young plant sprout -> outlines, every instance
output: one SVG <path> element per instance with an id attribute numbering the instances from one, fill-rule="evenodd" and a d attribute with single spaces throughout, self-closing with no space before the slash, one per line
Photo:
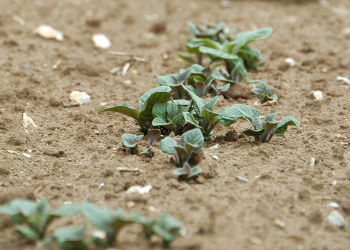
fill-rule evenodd
<path id="1" fill-rule="evenodd" d="M 57 246 L 64 250 L 84 250 L 88 248 L 96 239 L 95 237 L 91 237 L 90 239 L 84 241 L 84 237 L 86 229 L 86 225 L 85 225 L 81 228 L 60 228 L 55 230 L 54 232 L 54 236 Z"/>
<path id="2" fill-rule="evenodd" d="M 260 100 L 262 104 L 263 103 L 273 100 L 277 100 L 279 98 L 274 94 L 272 94 L 272 92 L 270 88 L 269 87 L 266 82 L 261 82 L 257 87 L 252 90 L 257 96 Z"/>
<path id="3" fill-rule="evenodd" d="M 130 154 L 137 154 L 137 149 L 138 141 L 140 141 L 143 137 L 143 135 L 125 134 L 123 134 L 121 140 L 122 138 L 122 145 L 125 147 L 129 148 L 130 152 Z"/>
<path id="4" fill-rule="evenodd" d="M 106 246 L 110 246 L 115 243 L 117 234 L 118 234 L 122 227 L 126 225 L 134 222 L 134 219 L 126 214 L 123 210 L 119 209 L 109 210 L 110 209 L 101 208 L 91 203 L 87 203 L 83 205 L 82 210 L 84 217 L 88 220 L 98 229 L 106 233 L 105 235 L 105 239 L 99 239 L 98 242 L 102 245 Z"/>
<path id="5" fill-rule="evenodd" d="M 180 141 L 180 145 L 173 139 L 169 137 L 164 138 L 160 143 L 160 147 L 163 153 L 172 154 L 175 156 L 175 160 L 176 164 L 179 169 L 176 170 L 172 173 L 175 175 L 187 175 L 187 178 L 190 178 L 202 172 L 201 167 L 197 166 L 193 168 L 190 166 L 188 162 L 191 157 L 192 153 L 199 153 L 204 143 L 204 138 L 200 130 L 201 129 L 193 129 L 188 131 L 182 135 Z"/>
<path id="6" fill-rule="evenodd" d="M 152 129 L 147 132 L 148 141 L 150 143 L 150 147 L 140 152 L 139 155 L 144 156 L 147 158 L 152 158 L 154 155 L 154 153 L 151 147 L 154 142 L 160 139 L 161 135 L 161 131 L 158 129 Z"/>
<path id="7" fill-rule="evenodd" d="M 217 112 L 212 111 L 218 101 L 218 97 L 216 96 L 206 103 L 205 103 L 203 99 L 199 97 L 186 87 L 184 85 L 184 88 L 192 99 L 193 104 L 194 108 L 192 112 L 184 112 L 183 114 L 186 122 L 201 130 L 203 134 L 205 139 L 209 139 L 213 132 L 212 131 L 215 126 L 219 122 L 225 126 L 228 126 L 235 122 L 242 115 L 238 111 L 237 106 L 232 106 L 228 108 L 223 108 Z"/>
<path id="8" fill-rule="evenodd" d="M 158 82 L 161 86 L 167 86 L 171 88 L 174 94 L 174 99 L 180 99 L 186 97 L 186 93 L 181 85 L 184 84 L 190 79 L 194 77 L 199 76 L 206 77 L 205 73 L 207 69 L 197 64 L 195 64 L 190 67 L 184 70 L 182 68 L 179 73 L 180 74 L 174 74 L 162 76 L 156 75 Z"/>
<path id="9" fill-rule="evenodd" d="M 16 225 L 15 229 L 29 240 L 39 239 L 39 241 L 45 240 L 46 231 L 48 226 L 56 219 L 65 216 L 73 215 L 80 212 L 80 207 L 72 205 L 64 205 L 53 213 L 50 213 L 50 208 L 47 199 L 44 199 L 40 202 L 22 199 L 14 199 L 7 204 L 0 207 L 0 213 L 2 214 L 9 215 L 11 219 Z"/>
<path id="10" fill-rule="evenodd" d="M 136 125 L 139 125 L 144 133 L 146 134 L 148 130 L 153 128 L 152 123 L 153 118 L 152 113 L 152 109 L 155 103 L 166 103 L 172 95 L 170 93 L 172 89 L 167 86 L 161 86 L 151 90 L 147 92 L 142 96 L 140 97 L 139 102 L 139 109 L 134 108 L 132 105 L 126 103 L 108 108 L 102 110 L 107 111 L 119 112 L 127 115 L 133 118 L 137 121 Z"/>
<path id="11" fill-rule="evenodd" d="M 169 134 L 173 130 L 176 135 L 180 134 L 182 128 L 185 123 L 185 120 L 183 116 L 183 112 L 189 111 L 191 107 L 191 103 L 185 100 L 174 100 L 167 103 L 157 103 L 153 106 L 152 113 L 154 118 L 152 122 L 152 126 L 157 127 L 163 128 L 164 134 Z"/>
<path id="12" fill-rule="evenodd" d="M 260 112 L 258 109 L 242 104 L 238 104 L 238 109 L 242 116 L 241 118 L 249 122 L 253 125 L 254 129 L 249 128 L 244 130 L 243 134 L 254 137 L 258 141 L 262 143 L 266 143 L 270 141 L 273 136 L 274 135 L 278 136 L 282 136 L 290 125 L 299 127 L 300 123 L 294 118 L 290 116 L 285 117 L 282 121 L 273 122 L 277 115 L 277 113 L 273 113 L 267 116 L 264 120 L 260 121 Z"/>

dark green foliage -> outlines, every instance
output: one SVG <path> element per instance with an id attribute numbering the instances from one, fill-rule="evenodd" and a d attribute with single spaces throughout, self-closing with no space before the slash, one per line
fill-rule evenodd
<path id="1" fill-rule="evenodd" d="M 294 118 L 290 116 L 285 117 L 282 121 L 273 122 L 277 115 L 277 113 L 273 113 L 267 116 L 264 120 L 260 121 L 260 112 L 258 109 L 242 104 L 237 105 L 238 109 L 241 114 L 241 118 L 247 121 L 251 122 L 254 128 L 252 129 L 244 129 L 243 134 L 254 137 L 258 141 L 265 143 L 269 142 L 274 135 L 278 136 L 282 136 L 290 125 L 299 127 L 300 123 Z"/>
<path id="2" fill-rule="evenodd" d="M 272 94 L 272 92 L 270 88 L 268 86 L 266 82 L 261 82 L 257 87 L 252 90 L 257 96 L 260 99 L 261 103 L 262 103 L 276 99 L 278 99 L 278 97 L 274 94 Z"/>

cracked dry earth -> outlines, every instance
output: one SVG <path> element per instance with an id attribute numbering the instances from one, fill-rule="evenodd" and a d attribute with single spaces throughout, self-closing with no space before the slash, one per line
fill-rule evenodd
<path id="1" fill-rule="evenodd" d="M 229 6 L 222 8 L 219 1 L 102 0 L 98 1 L 82 0 L 40 1 L 0 0 L 0 205 L 14 198 L 38 199 L 47 197 L 54 209 L 64 202 L 82 203 L 89 200 L 106 207 L 117 207 L 154 217 L 166 212 L 180 219 L 186 228 L 187 235 L 173 242 L 173 249 L 277 249 L 342 250 L 350 248 L 350 235 L 348 229 L 342 230 L 329 224 L 326 217 L 336 209 L 344 216 L 346 224 L 350 224 L 349 115 L 349 85 L 337 80 L 337 76 L 350 77 L 350 40 L 342 31 L 350 25 L 350 2 L 345 0 L 328 0 L 324 5 L 317 2 L 302 4 L 274 1 L 230 1 Z M 177 52 L 182 51 L 189 35 L 187 21 L 199 24 L 214 23 L 221 20 L 241 31 L 269 26 L 275 29 L 270 38 L 253 44 L 262 51 L 266 65 L 255 72 L 249 72 L 248 78 L 265 80 L 280 99 L 275 106 L 259 106 L 262 116 L 278 111 L 278 120 L 290 114 L 301 122 L 300 128 L 290 127 L 283 137 L 274 137 L 269 144 L 256 144 L 252 138 L 242 137 L 235 141 L 224 135 L 235 129 L 239 135 L 249 124 L 240 120 L 228 127 L 217 126 L 211 139 L 204 144 L 203 152 L 205 157 L 200 164 L 207 174 L 196 182 L 180 182 L 171 174 L 175 167 L 168 155 L 163 154 L 156 142 L 154 158 L 147 161 L 138 156 L 126 154 L 121 150 L 121 136 L 124 132 L 141 134 L 132 120 L 120 114 L 101 112 L 101 102 L 111 106 L 125 102 L 135 105 L 142 94 L 158 85 L 154 76 L 174 73 L 190 65 L 177 59 Z M 0 216 L 0 249 L 35 249 L 34 245 L 18 236 L 7 216 Z M 162 249 L 159 243 L 151 244 L 144 240 L 139 226 L 129 226 L 122 231 L 118 249 Z M 238 103 L 251 104 L 258 99 L 248 92 L 253 86 L 242 85 L 221 96 L 217 108 L 227 107 Z M 130 58 L 110 55 L 108 51 L 123 51 L 147 59 L 146 63 L 133 63 L 126 76 L 109 73 L 111 69 L 123 66 Z M 65 41 L 46 40 L 30 33 L 41 24 L 48 24 L 64 33 Z M 92 103 L 78 107 L 63 108 L 73 90 L 84 91 L 92 97 Z M 95 49 L 90 36 L 99 33 L 105 34 L 113 43 L 108 50 Z M 148 185 L 154 186 L 149 194 L 142 196 L 126 195 L 125 190 L 132 185 Z M 54 222 L 50 228 L 72 225 L 80 226 L 84 221 L 81 215 Z M 23 128 L 22 117 L 24 112 L 33 119 L 38 128 Z M 44 147 L 65 152 L 60 157 L 44 154 L 35 147 Z M 323 101 L 316 101 L 310 98 L 310 93 L 317 90 L 322 91 Z M 119 172 L 117 167 L 141 168 L 141 173 Z M 290 56 L 297 62 L 295 67 L 285 67 L 284 60 Z M 13 14 L 25 19 L 25 24 L 21 25 L 13 20 Z M 213 164 L 215 174 L 208 173 L 208 164 Z M 328 207 L 329 202 L 338 202 L 339 208 Z M 247 177 L 248 182 L 239 181 L 236 176 Z M 309 166 L 311 157 L 316 159 L 314 167 Z M 208 149 L 215 144 L 221 145 L 218 149 Z M 148 145 L 143 141 L 139 144 L 141 149 Z M 57 70 L 51 68 L 59 59 Z M 135 203 L 135 207 L 127 206 L 131 200 Z"/>

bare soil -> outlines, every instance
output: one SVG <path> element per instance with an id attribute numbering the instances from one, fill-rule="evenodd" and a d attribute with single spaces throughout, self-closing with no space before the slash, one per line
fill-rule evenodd
<path id="1" fill-rule="evenodd" d="M 299 4 L 293 1 L 231 1 L 228 7 L 220 7 L 220 1 L 194 1 L 80 0 L 42 1 L 0 0 L 0 205 L 18 197 L 34 199 L 48 198 L 53 209 L 65 202 L 81 203 L 88 200 L 107 207 L 117 207 L 155 217 L 167 212 L 184 222 L 188 234 L 173 243 L 173 249 L 278 249 L 339 250 L 348 249 L 350 244 L 350 232 L 330 225 L 326 217 L 335 209 L 327 206 L 328 202 L 338 202 L 339 212 L 345 217 L 346 223 L 350 223 L 350 199 L 349 142 L 350 123 L 349 84 L 336 80 L 337 76 L 350 77 L 350 39 L 343 34 L 343 29 L 350 26 L 350 2 L 345 0 L 328 0 L 325 5 L 318 2 Z M 140 95 L 159 85 L 154 76 L 175 73 L 189 65 L 177 58 L 177 52 L 182 51 L 189 35 L 187 21 L 203 25 L 221 20 L 240 31 L 270 26 L 275 29 L 271 37 L 252 45 L 262 50 L 266 65 L 249 74 L 249 79 L 260 79 L 267 82 L 280 99 L 275 106 L 259 106 L 262 116 L 278 111 L 278 120 L 290 114 L 303 124 L 298 128 L 290 127 L 284 137 L 274 137 L 270 143 L 256 144 L 252 138 L 242 137 L 235 141 L 232 133 L 225 137 L 226 133 L 236 130 L 239 136 L 248 123 L 239 121 L 228 127 L 216 126 L 212 139 L 205 143 L 203 151 L 205 158 L 200 164 L 207 174 L 196 182 L 180 182 L 171 174 L 175 167 L 170 158 L 159 150 L 159 143 L 154 146 L 155 156 L 150 160 L 125 153 L 121 148 L 121 136 L 124 132 L 141 134 L 131 119 L 117 113 L 101 112 L 101 108 L 127 102 L 136 106 Z M 7 216 L 0 216 L 0 249 L 35 249 L 34 245 L 16 234 Z M 118 249 L 160 249 L 160 243 L 151 244 L 144 240 L 139 226 L 129 226 L 121 234 Z M 147 59 L 146 63 L 133 63 L 126 77 L 108 72 L 113 68 L 122 66 L 131 58 L 109 55 L 108 51 L 123 51 Z M 243 94 L 230 90 L 226 98 L 220 97 L 218 108 L 240 103 L 251 104 L 258 99 L 243 90 Z M 46 40 L 31 33 L 40 24 L 48 24 L 64 33 L 65 41 Z M 84 91 L 92 97 L 92 103 L 78 107 L 63 108 L 73 90 Z M 105 34 L 113 42 L 109 50 L 94 49 L 91 37 L 99 33 Z M 153 189 L 145 196 L 126 195 L 125 190 L 132 185 L 152 185 Z M 85 220 L 79 215 L 58 221 L 49 230 L 59 226 L 82 225 Z M 34 120 L 38 128 L 23 128 L 22 117 L 24 112 Z M 62 156 L 48 155 L 36 150 L 37 146 L 64 151 Z M 143 173 L 122 173 L 116 170 L 120 166 L 142 169 Z M 310 98 L 310 93 L 317 90 L 323 91 L 323 101 L 316 101 Z M 282 64 L 287 56 L 296 59 L 296 67 L 288 68 Z M 22 26 L 13 20 L 13 14 L 21 17 L 27 22 Z M 314 167 L 309 167 L 311 156 L 317 160 Z M 239 181 L 236 176 L 247 177 L 248 182 Z M 140 150 L 148 145 L 146 141 L 141 141 Z M 213 164 L 215 172 L 209 173 L 209 164 Z M 215 144 L 221 145 L 218 149 L 208 149 Z M 51 68 L 59 59 L 60 63 L 56 69 Z M 134 201 L 135 205 L 132 209 L 129 201 Z"/>

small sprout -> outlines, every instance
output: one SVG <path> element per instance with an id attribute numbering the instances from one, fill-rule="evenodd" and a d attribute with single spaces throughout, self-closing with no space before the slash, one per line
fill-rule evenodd
<path id="1" fill-rule="evenodd" d="M 132 105 L 125 103 L 110 108 L 102 109 L 102 111 L 108 111 L 119 112 L 129 116 L 133 118 L 137 121 L 136 125 L 139 125 L 144 133 L 146 134 L 148 130 L 153 128 L 152 123 L 153 118 L 152 114 L 152 110 L 153 106 L 157 103 L 166 103 L 171 96 L 170 92 L 172 89 L 167 86 L 161 86 L 151 90 L 147 92 L 142 96 L 140 97 L 139 102 L 139 109 L 134 108 Z"/>
<path id="2" fill-rule="evenodd" d="M 166 139 L 161 140 L 160 145 L 162 152 L 175 155 L 176 166 L 180 168 L 174 171 L 174 175 L 187 175 L 187 178 L 190 178 L 202 172 L 200 167 L 191 168 L 188 162 L 191 157 L 192 153 L 199 153 L 204 143 L 204 138 L 200 130 L 201 129 L 193 129 L 188 131 L 182 135 L 180 141 L 180 145 L 178 145 L 176 141 L 169 137 L 164 138 Z"/>
<path id="3" fill-rule="evenodd" d="M 257 87 L 252 90 L 257 96 L 260 100 L 262 104 L 263 103 L 273 100 L 277 100 L 279 98 L 274 94 L 272 94 L 272 92 L 270 88 L 269 87 L 266 82 L 261 82 Z"/>
<path id="4" fill-rule="evenodd" d="M 165 214 L 160 217 L 160 218 L 152 227 L 154 234 L 161 236 L 163 240 L 163 247 L 167 249 L 171 248 L 170 247 L 170 243 L 174 240 L 180 236 L 183 229 L 183 226 L 181 222 L 175 218 L 166 214 Z"/>
<path id="5" fill-rule="evenodd" d="M 115 243 L 117 234 L 118 234 L 122 227 L 135 221 L 122 210 L 120 209 L 108 210 L 110 209 L 101 208 L 91 203 L 87 203 L 83 205 L 82 209 L 84 217 L 88 220 L 99 230 L 106 232 L 106 239 L 101 240 L 97 241 L 104 246 L 110 246 Z"/>
<path id="6" fill-rule="evenodd" d="M 260 112 L 258 109 L 242 104 L 237 105 L 239 111 L 242 115 L 241 118 L 247 121 L 250 121 L 254 128 L 255 129 L 244 129 L 243 134 L 250 136 L 254 136 L 256 140 L 262 143 L 269 142 L 274 135 L 278 136 L 282 136 L 286 130 L 289 125 L 300 127 L 300 123 L 294 118 L 290 116 L 285 117 L 282 121 L 273 122 L 277 115 L 277 113 L 273 113 L 267 116 L 264 120 L 260 121 Z"/>
<path id="7" fill-rule="evenodd" d="M 148 131 L 147 135 L 149 144 L 152 145 L 154 142 L 159 140 L 161 136 L 161 131 L 158 129 L 152 129 Z"/>
<path id="8" fill-rule="evenodd" d="M 91 237 L 90 239 L 86 240 L 84 240 L 84 236 L 86 229 L 86 225 L 85 225 L 81 228 L 64 228 L 56 229 L 54 232 L 54 236 L 56 243 L 61 249 L 66 250 L 84 250 L 88 248 L 96 239 L 95 237 Z"/>
<path id="9" fill-rule="evenodd" d="M 237 106 L 232 106 L 228 108 L 223 108 L 217 112 L 212 111 L 218 101 L 218 97 L 216 96 L 206 103 L 205 103 L 203 99 L 194 94 L 191 90 L 184 86 L 185 90 L 192 99 L 193 104 L 194 108 L 192 112 L 184 112 L 183 114 L 186 122 L 192 125 L 197 128 L 201 129 L 205 139 L 209 139 L 213 132 L 212 131 L 218 122 L 225 126 L 228 126 L 235 122 L 242 115 L 238 111 Z"/>
<path id="10" fill-rule="evenodd" d="M 43 199 L 41 202 L 37 202 L 29 200 L 19 199 L 14 199 L 7 204 L 0 207 L 0 213 L 2 214 L 9 215 L 12 221 L 17 225 L 16 230 L 30 240 L 39 239 L 40 241 L 45 240 L 46 228 L 56 219 L 65 216 L 73 215 L 80 212 L 80 206 L 70 205 L 64 205 L 58 209 L 54 213 L 50 213 L 50 208 L 47 199 Z"/>
<path id="11" fill-rule="evenodd" d="M 154 155 L 154 153 L 152 149 L 150 148 L 148 148 L 144 150 L 139 153 L 138 155 L 143 156 L 145 156 L 147 158 L 152 158 Z"/>
<path id="12" fill-rule="evenodd" d="M 129 148 L 130 152 L 130 154 L 136 154 L 137 152 L 137 147 L 138 141 L 140 141 L 143 137 L 143 135 L 125 134 L 123 134 L 121 140 L 122 138 L 122 142 L 123 146 Z"/>

